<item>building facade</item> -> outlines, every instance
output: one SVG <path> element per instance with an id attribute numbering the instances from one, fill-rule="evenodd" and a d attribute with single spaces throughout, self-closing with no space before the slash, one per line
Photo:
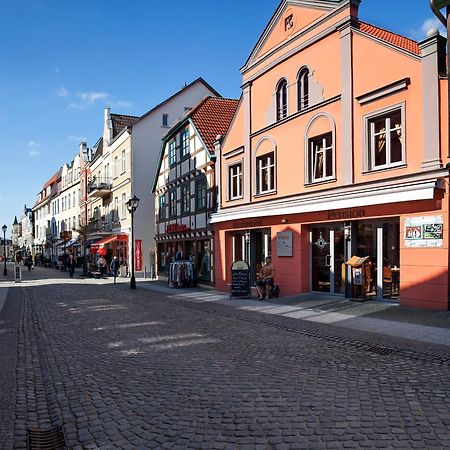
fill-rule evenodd
<path id="1" fill-rule="evenodd" d="M 232 125 L 223 142 L 217 167 L 220 184 L 220 209 L 213 215 L 216 243 L 216 287 L 227 290 L 232 261 L 243 259 L 249 261 L 255 280 L 257 267 L 270 255 L 277 270 L 276 282 L 284 295 L 314 292 L 378 299 L 394 299 L 402 305 L 445 310 L 449 307 L 448 244 L 448 177 L 447 80 L 445 70 L 445 41 L 434 30 L 420 43 L 358 20 L 359 0 L 325 1 L 292 0 L 281 2 L 241 71 L 243 76 L 243 90 L 240 104 Z"/>
<path id="2" fill-rule="evenodd" d="M 185 117 L 170 130 L 163 139 L 153 190 L 155 202 L 156 234 L 158 273 L 166 272 L 172 259 L 178 254 L 180 259 L 192 262 L 196 279 L 210 284 L 214 283 L 213 251 L 214 247 L 213 228 L 210 224 L 211 213 L 216 210 L 217 196 L 214 165 L 216 136 L 225 134 L 234 115 L 238 101 L 214 97 L 206 97 L 187 113 Z"/>

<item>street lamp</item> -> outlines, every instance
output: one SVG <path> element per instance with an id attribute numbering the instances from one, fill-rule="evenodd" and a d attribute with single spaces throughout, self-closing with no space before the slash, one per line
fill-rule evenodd
<path id="1" fill-rule="evenodd" d="M 3 224 L 2 229 L 4 236 L 4 241 L 3 239 L 4 247 L 4 276 L 8 275 L 7 274 L 6 261 L 6 236 L 7 226 Z"/>
<path id="2" fill-rule="evenodd" d="M 126 203 L 128 211 L 131 213 L 131 268 L 130 289 L 136 289 L 136 283 L 134 271 L 134 255 L 135 251 L 134 244 L 134 214 L 139 204 L 139 197 L 138 199 L 135 194 L 133 197 L 129 199 Z"/>
<path id="3" fill-rule="evenodd" d="M 440 22 L 446 27 L 447 33 L 447 60 L 450 54 L 450 22 L 449 18 L 450 14 L 450 0 L 430 0 L 430 5 L 431 9 Z M 448 152 L 450 152 L 450 78 L 449 74 L 448 61 L 447 62 L 447 69 L 448 91 L 448 117 Z M 446 8 L 445 17 L 440 10 L 444 8 Z"/>

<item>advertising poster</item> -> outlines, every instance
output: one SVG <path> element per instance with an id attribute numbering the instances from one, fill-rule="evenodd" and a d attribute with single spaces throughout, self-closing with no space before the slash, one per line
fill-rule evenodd
<path id="1" fill-rule="evenodd" d="M 143 262 L 142 253 L 142 240 L 135 240 L 135 271 L 142 271 L 142 260 Z"/>
<path id="2" fill-rule="evenodd" d="M 414 247 L 423 247 L 427 248 L 432 247 L 442 247 L 443 243 L 443 216 L 422 216 L 420 217 L 411 217 L 405 219 L 404 230 L 405 247 L 413 248 Z"/>
<path id="3" fill-rule="evenodd" d="M 292 231 L 286 231 L 284 232 L 278 232 L 276 238 L 277 257 L 284 256 L 292 256 Z"/>

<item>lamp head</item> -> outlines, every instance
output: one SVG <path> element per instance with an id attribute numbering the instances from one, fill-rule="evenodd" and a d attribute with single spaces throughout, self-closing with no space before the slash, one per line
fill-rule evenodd
<path id="1" fill-rule="evenodd" d="M 3 233 L 6 233 L 7 229 L 7 226 L 5 225 L 3 225 L 2 228 Z"/>
<path id="2" fill-rule="evenodd" d="M 139 198 L 135 197 L 137 196 L 135 194 L 133 197 L 129 199 L 126 203 L 128 211 L 131 212 L 135 211 L 137 208 L 139 204 Z"/>

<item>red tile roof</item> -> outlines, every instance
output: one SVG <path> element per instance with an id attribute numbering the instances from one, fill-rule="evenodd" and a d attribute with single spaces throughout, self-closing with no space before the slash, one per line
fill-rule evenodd
<path id="1" fill-rule="evenodd" d="M 111 113 L 111 118 L 113 130 L 113 139 L 125 128 L 134 124 L 139 118 L 140 117 L 126 115 L 112 114 Z"/>
<path id="2" fill-rule="evenodd" d="M 238 105 L 238 100 L 232 99 L 226 99 L 219 97 L 206 97 L 189 112 L 188 116 L 190 116 L 192 121 L 199 133 L 204 143 L 210 152 L 214 153 L 214 143 L 218 135 L 225 135 L 231 123 Z"/>
<path id="3" fill-rule="evenodd" d="M 36 201 L 35 205 L 32 207 L 35 207 L 46 200 L 49 196 L 50 195 L 46 195 L 45 191 L 47 187 L 52 186 L 61 176 L 62 169 L 60 168 L 45 184 L 41 190 L 40 193 L 44 193 L 44 195 L 41 199 L 41 200 Z"/>
<path id="4" fill-rule="evenodd" d="M 417 42 L 411 39 L 380 28 L 370 24 L 363 22 L 359 22 L 359 29 L 363 32 L 373 36 L 390 44 L 408 51 L 416 55 L 420 55 L 420 51 L 419 46 Z"/>

